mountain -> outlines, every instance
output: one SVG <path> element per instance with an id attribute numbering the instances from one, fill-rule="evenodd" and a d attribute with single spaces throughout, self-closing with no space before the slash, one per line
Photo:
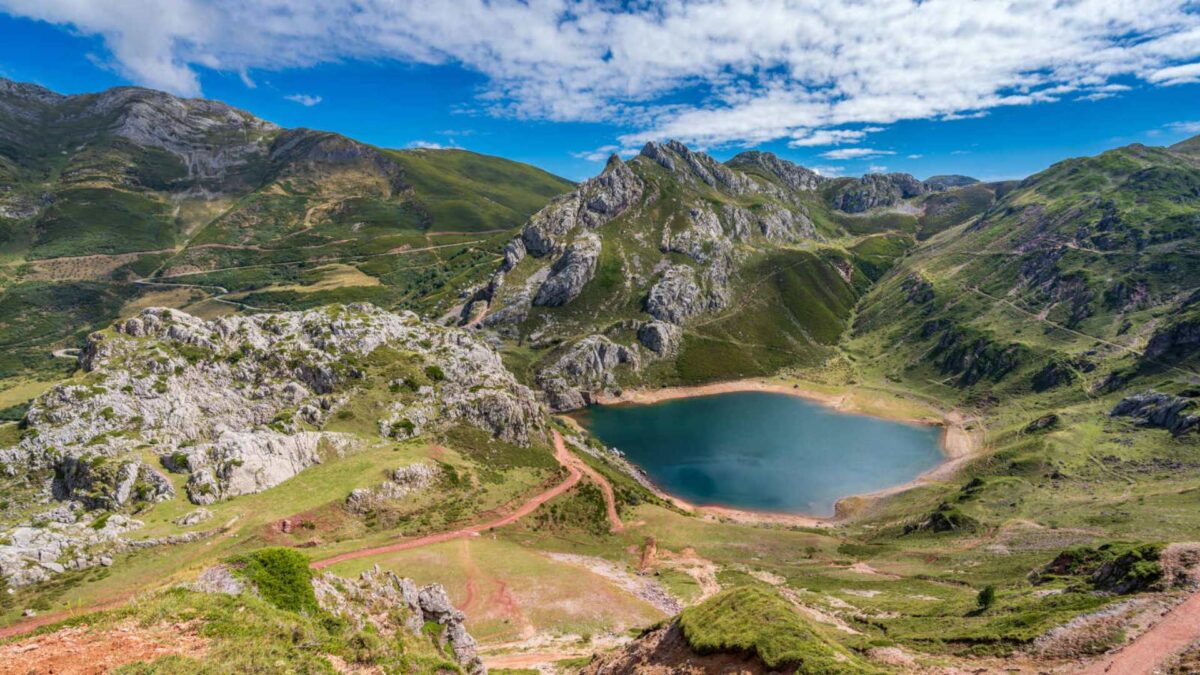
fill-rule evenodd
<path id="1" fill-rule="evenodd" d="M 433 310 L 454 300 L 438 293 L 487 261 L 495 234 L 513 228 L 572 184 L 530 166 L 460 150 L 389 150 L 376 148 L 332 133 L 282 128 L 219 102 L 179 98 L 151 90 L 125 87 L 94 94 L 63 96 L 37 86 L 0 80 L 0 279 L 0 343 L 6 347 L 0 378 L 55 366 L 45 355 L 54 347 L 78 347 L 84 334 L 141 305 L 189 306 L 208 315 L 260 304 L 272 307 L 314 306 L 333 300 L 371 300 L 385 306 Z"/>
<path id="2" fill-rule="evenodd" d="M 767 374 L 789 366 L 818 364 L 834 352 L 859 299 L 915 241 L 921 207 L 901 200 L 937 196 L 974 204 L 971 197 L 933 189 L 905 174 L 869 175 L 859 179 L 828 179 L 767 152 L 745 152 L 722 164 L 675 141 L 648 144 L 629 163 L 612 156 L 603 172 L 536 213 L 505 249 L 505 258 L 489 282 L 477 289 L 462 315 L 462 322 L 496 331 L 521 345 L 526 374 L 549 394 L 554 407 L 578 408 L 596 391 L 645 384 L 685 384 Z M 939 205 L 942 220 L 974 214 Z M 989 205 L 994 193 L 984 189 Z"/>
<path id="3" fill-rule="evenodd" d="M 981 182 L 961 176 L 828 178 L 769 153 L 749 151 L 722 162 L 677 142 L 652 143 L 576 186 L 524 165 L 461 151 L 379 149 L 330 133 L 281 129 L 224 105 L 129 88 L 71 98 L 5 81 L 0 99 L 0 215 L 4 236 L 0 397 L 14 422 L 0 424 L 0 658 L 68 670 L 84 655 L 135 671 L 474 672 L 532 667 L 569 672 L 970 672 L 999 667 L 1058 673 L 1107 664 L 1146 628 L 1182 636 L 1177 673 L 1200 659 L 1187 625 L 1198 575 L 1200 406 L 1200 139 L 1161 149 L 1135 145 L 1061 162 L 1023 181 Z M 588 403 L 715 381 L 722 388 L 801 393 L 846 411 L 940 426 L 947 461 L 909 485 L 839 500 L 832 520 L 686 505 L 662 493 L 623 455 L 576 424 Z M 17 633 L 101 607 L 110 608 L 22 637 Z"/>

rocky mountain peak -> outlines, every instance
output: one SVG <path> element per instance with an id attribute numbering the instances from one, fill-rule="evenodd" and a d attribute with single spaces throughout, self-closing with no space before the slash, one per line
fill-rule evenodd
<path id="1" fill-rule="evenodd" d="M 760 186 L 752 179 L 739 172 L 733 170 L 706 154 L 693 151 L 681 142 L 673 139 L 665 143 L 649 142 L 642 148 L 640 155 L 679 175 L 686 180 L 702 183 L 711 187 L 726 190 L 734 194 L 743 194 L 762 191 Z"/>
<path id="2" fill-rule="evenodd" d="M 18 82 L 0 77 L 0 97 L 9 97 L 44 103 L 55 103 L 67 97 L 35 84 Z"/>
<path id="3" fill-rule="evenodd" d="M 931 190 L 926 184 L 907 173 L 891 173 L 887 174 L 871 173 L 844 183 L 832 198 L 832 205 L 839 210 L 849 213 L 860 213 L 874 208 L 892 206 L 903 200 L 922 195 Z"/>
<path id="4" fill-rule="evenodd" d="M 747 151 L 738 154 L 729 160 L 725 165 L 736 168 L 743 168 L 754 167 L 778 179 L 791 190 L 805 191 L 817 189 L 826 179 L 815 172 L 811 170 L 779 157 L 773 153 L 761 151 Z"/>

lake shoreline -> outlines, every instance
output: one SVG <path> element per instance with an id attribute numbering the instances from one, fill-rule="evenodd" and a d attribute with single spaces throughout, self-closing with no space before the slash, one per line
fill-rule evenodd
<path id="1" fill-rule="evenodd" d="M 864 506 L 884 498 L 927 484 L 948 480 L 967 463 L 978 456 L 984 445 L 982 432 L 972 427 L 976 421 L 958 410 L 940 411 L 938 416 L 919 416 L 888 414 L 875 408 L 868 409 L 852 397 L 849 391 L 838 394 L 801 387 L 799 383 L 772 382 L 760 379 L 747 379 L 691 386 L 667 387 L 652 389 L 625 390 L 618 395 L 600 394 L 593 398 L 593 405 L 650 405 L 667 401 L 732 393 L 755 392 L 783 394 L 814 402 L 840 413 L 866 416 L 909 424 L 941 427 L 939 445 L 944 457 L 942 462 L 905 483 L 867 493 L 846 495 L 835 502 L 833 516 L 817 516 L 801 513 L 763 511 L 711 504 L 694 504 L 664 490 L 652 481 L 650 487 L 657 496 L 683 510 L 711 518 L 754 524 L 773 524 L 819 528 L 828 527 L 848 521 Z M 848 507 L 851 500 L 859 502 L 853 510 Z"/>

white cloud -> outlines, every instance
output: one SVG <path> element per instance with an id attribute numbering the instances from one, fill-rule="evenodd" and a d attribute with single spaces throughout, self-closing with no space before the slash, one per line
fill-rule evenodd
<path id="1" fill-rule="evenodd" d="M 416 140 L 409 143 L 406 147 L 413 149 L 427 149 L 438 150 L 448 148 L 444 145 L 436 142 L 421 140 Z"/>
<path id="2" fill-rule="evenodd" d="M 843 176 L 844 168 L 840 166 L 813 166 L 809 168 L 821 176 L 833 178 Z"/>
<path id="3" fill-rule="evenodd" d="M 915 160 L 923 158 L 923 154 L 910 154 L 906 156 L 906 158 L 911 160 Z"/>
<path id="4" fill-rule="evenodd" d="M 1200 134 L 1200 121 L 1180 121 L 1167 124 L 1166 127 L 1173 132 L 1191 135 Z"/>
<path id="5" fill-rule="evenodd" d="M 1104 87 L 1131 80 L 1164 86 L 1200 81 L 1200 16 L 1191 0 L 955 0 L 676 0 L 660 3 L 593 0 L 251 0 L 0 0 L 0 11 L 55 23 L 104 40 L 103 62 L 133 82 L 186 95 L 200 94 L 199 67 L 225 72 L 274 71 L 352 60 L 458 65 L 481 75 L 486 83 L 474 105 L 487 113 L 548 120 L 615 122 L 633 130 L 617 141 L 623 148 L 670 136 L 701 145 L 752 144 L 781 139 L 802 146 L 856 142 L 855 126 L 888 124 L 903 119 L 961 119 L 1002 106 L 1033 105 L 1066 97 L 1097 98 L 1118 92 Z"/>
<path id="6" fill-rule="evenodd" d="M 881 150 L 866 148 L 846 148 L 842 149 L 833 150 L 821 153 L 821 157 L 834 160 L 843 160 L 866 159 L 875 158 L 888 155 L 894 155 L 894 151 Z"/>
<path id="7" fill-rule="evenodd" d="M 1169 86 L 1181 84 L 1200 82 L 1200 62 L 1163 68 L 1151 72 L 1146 78 L 1150 82 Z"/>
<path id="8" fill-rule="evenodd" d="M 572 152 L 570 156 L 590 162 L 601 162 L 605 161 L 613 154 L 622 149 L 615 145 L 604 145 L 593 150 L 580 152 Z"/>
<path id="9" fill-rule="evenodd" d="M 298 103 L 306 107 L 312 107 L 322 102 L 322 97 L 313 95 L 303 94 L 292 94 L 284 96 L 285 99 Z"/>
<path id="10" fill-rule="evenodd" d="M 882 165 L 871 164 L 868 168 L 867 173 L 887 173 L 889 167 Z"/>
<path id="11" fill-rule="evenodd" d="M 813 130 L 803 129 L 793 133 L 788 145 L 792 147 L 806 147 L 851 144 L 860 142 L 867 134 L 882 131 L 882 127 L 867 127 L 860 129 L 825 129 Z"/>

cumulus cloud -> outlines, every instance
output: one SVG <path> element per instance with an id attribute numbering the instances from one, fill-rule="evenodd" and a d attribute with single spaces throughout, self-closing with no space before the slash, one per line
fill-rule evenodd
<path id="1" fill-rule="evenodd" d="M 438 150 L 448 148 L 444 145 L 436 142 L 421 140 L 416 140 L 409 143 L 406 147 L 413 149 L 427 149 Z"/>
<path id="2" fill-rule="evenodd" d="M 322 102 L 322 97 L 320 96 L 304 94 L 292 94 L 284 96 L 285 99 L 298 103 L 306 107 L 312 107 Z"/>
<path id="3" fill-rule="evenodd" d="M 893 151 L 872 149 L 870 148 L 844 148 L 823 152 L 820 156 L 827 159 L 840 160 L 870 159 L 895 154 Z"/>
<path id="4" fill-rule="evenodd" d="M 700 145 L 751 144 L 781 139 L 799 145 L 850 143 L 857 125 L 886 124 L 905 119 L 959 119 L 999 107 L 1111 95 L 1117 80 L 1167 86 L 1200 81 L 1200 16 L 1191 0 L 924 0 L 676 0 L 660 3 L 583 0 L 250 0 L 0 0 L 0 11 L 53 23 L 104 40 L 106 64 L 134 82 L 186 95 L 200 94 L 198 67 L 236 73 L 297 68 L 356 59 L 425 64 L 455 64 L 483 76 L 485 84 L 474 106 L 491 114 L 561 121 L 605 121 L 630 127 L 619 147 L 632 147 L 650 139 L 677 137 Z"/>

